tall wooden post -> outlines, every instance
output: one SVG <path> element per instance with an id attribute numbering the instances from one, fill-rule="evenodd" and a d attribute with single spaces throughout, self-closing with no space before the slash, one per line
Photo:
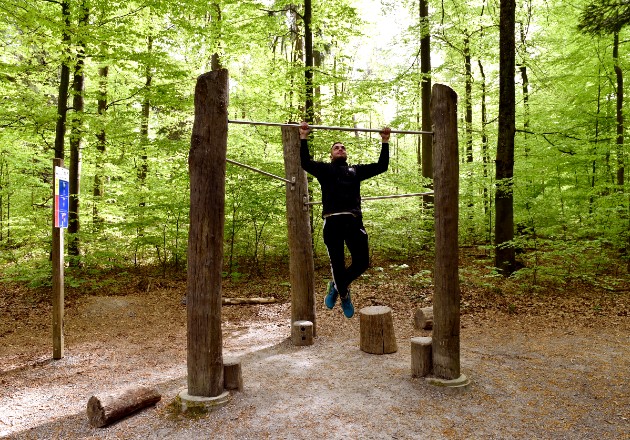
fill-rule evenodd
<path id="1" fill-rule="evenodd" d="M 190 187 L 190 224 L 188 248 L 187 329 L 187 349 L 188 395 L 214 397 L 224 392 L 221 321 L 221 283 L 223 248 L 226 159 L 228 124 L 228 72 L 224 69 L 202 74 L 198 79 L 195 90 L 195 114 L 189 159 Z"/>
<path id="2" fill-rule="evenodd" d="M 457 121 L 457 94 L 447 86 L 436 84 L 432 88 L 431 111 L 434 132 L 433 155 L 433 168 L 435 207 L 435 254 L 433 310 L 433 342 L 432 346 L 433 374 L 439 378 L 451 380 L 460 378 L 460 295 L 458 275 L 458 197 L 459 179 Z"/>
<path id="3" fill-rule="evenodd" d="M 57 360 L 62 358 L 64 354 L 64 251 L 64 229 L 55 226 L 55 210 L 53 205 L 52 214 L 52 286 L 52 326 L 53 348 L 53 359 Z M 55 189 L 57 185 L 55 171 L 55 167 L 63 167 L 64 160 L 56 157 L 53 161 L 53 185 L 52 192 L 53 202 L 55 199 Z"/>
<path id="4" fill-rule="evenodd" d="M 282 127 L 282 135 L 286 178 L 290 180 L 295 179 L 293 184 L 287 183 L 286 198 L 291 294 L 291 321 L 309 321 L 313 323 L 313 336 L 316 336 L 314 276 L 314 270 L 311 229 L 308 209 L 305 209 L 304 201 L 308 198 L 308 188 L 306 174 L 301 167 L 299 130 L 295 127 Z"/>

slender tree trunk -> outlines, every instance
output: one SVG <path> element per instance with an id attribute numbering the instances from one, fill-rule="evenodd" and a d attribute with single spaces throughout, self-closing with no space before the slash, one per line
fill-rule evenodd
<path id="1" fill-rule="evenodd" d="M 527 138 L 527 133 L 529 129 L 530 123 L 529 98 L 529 83 L 528 79 L 527 68 L 524 60 L 522 64 L 519 67 L 521 75 L 522 84 L 523 104 L 524 115 L 523 119 L 524 137 Z M 524 28 L 521 22 L 520 32 L 521 38 L 521 43 L 525 51 L 526 49 L 526 36 Z M 525 143 L 525 157 L 527 158 L 529 154 L 530 149 L 527 143 Z"/>
<path id="2" fill-rule="evenodd" d="M 599 136 L 599 118 L 601 111 L 601 64 L 598 71 L 598 82 L 597 101 L 595 123 L 595 139 L 593 148 L 592 152 L 593 160 L 591 166 L 591 171 L 592 175 L 590 180 L 591 194 L 589 198 L 589 214 L 593 214 L 594 195 L 594 191 L 596 180 L 596 166 L 597 162 L 596 159 Z"/>
<path id="3" fill-rule="evenodd" d="M 152 68 L 148 59 L 145 68 L 145 84 L 144 99 L 142 105 L 142 112 L 140 132 L 142 147 L 142 153 L 140 159 L 140 163 L 138 171 L 138 178 L 142 187 L 146 186 L 146 180 L 148 173 L 148 158 L 147 147 L 149 143 L 149 129 L 150 109 L 151 103 L 150 98 L 150 94 L 152 82 Z M 149 35 L 147 41 L 147 56 L 149 59 L 152 54 L 153 41 L 154 39 L 152 35 Z M 141 200 L 139 204 L 141 206 L 145 206 L 146 202 L 145 200 Z"/>
<path id="4" fill-rule="evenodd" d="M 616 101 L 617 136 L 616 140 L 617 148 L 617 185 L 623 188 L 625 171 L 624 164 L 624 153 L 623 149 L 624 139 L 623 97 L 623 73 L 620 65 L 618 51 L 619 53 L 619 32 L 614 32 L 614 38 L 613 55 L 617 86 Z"/>
<path id="5" fill-rule="evenodd" d="M 478 64 L 481 77 L 481 139 L 482 153 L 483 169 L 484 185 L 483 189 L 484 213 L 487 214 L 489 209 L 489 193 L 487 181 L 488 175 L 489 154 L 488 153 L 488 138 L 486 129 L 487 123 L 486 89 L 486 79 L 482 63 L 479 59 Z"/>
<path id="6" fill-rule="evenodd" d="M 107 107 L 108 77 L 108 66 L 99 67 L 99 94 L 97 102 L 97 110 L 101 126 L 96 136 L 97 140 L 96 146 L 98 153 L 95 168 L 93 195 L 94 196 L 93 207 L 93 221 L 95 225 L 101 224 L 102 220 L 99 215 L 99 205 L 104 194 L 104 189 L 103 162 L 106 149 L 106 127 L 105 115 Z"/>
<path id="7" fill-rule="evenodd" d="M 304 0 L 304 14 L 303 18 L 304 24 L 304 41 L 305 63 L 305 90 L 306 94 L 305 105 L 305 115 L 308 122 L 312 123 L 314 119 L 313 96 L 313 38 L 311 26 L 312 9 L 311 0 Z"/>
<path id="8" fill-rule="evenodd" d="M 465 95 L 466 93 L 465 102 L 465 119 L 466 141 L 466 162 L 471 163 L 473 162 L 473 140 L 472 136 L 473 132 L 472 127 L 472 115 L 473 111 L 472 106 L 472 74 L 469 37 L 464 39 L 464 47 L 463 49 L 465 65 Z"/>
<path id="9" fill-rule="evenodd" d="M 321 123 L 321 111 L 320 107 L 321 87 L 319 83 L 317 85 L 313 84 L 314 85 L 313 94 L 313 121 L 318 124 Z M 324 54 L 320 51 L 313 49 L 313 64 L 315 69 L 321 67 L 324 60 Z M 318 29 L 318 35 L 322 36 L 321 35 L 321 30 Z"/>
<path id="10" fill-rule="evenodd" d="M 420 0 L 420 19 L 422 31 L 420 43 L 421 88 L 422 98 L 422 131 L 433 131 L 431 117 L 430 105 L 431 99 L 431 67 L 430 44 L 430 26 L 428 8 L 428 0 Z M 422 165 L 422 177 L 433 179 L 433 160 L 432 156 L 433 142 L 433 136 L 429 134 L 423 134 L 421 137 L 422 146 L 419 161 Z M 432 203 L 433 198 L 429 196 L 424 198 L 425 202 Z"/>
<path id="11" fill-rule="evenodd" d="M 511 274 L 515 268 L 515 255 L 514 248 L 511 244 L 514 234 L 513 189 L 514 155 L 515 120 L 515 83 L 514 79 L 515 71 L 515 0 L 500 0 L 500 60 L 499 105 L 498 138 L 496 161 L 495 225 L 495 265 L 505 275 Z"/>
<path id="12" fill-rule="evenodd" d="M 68 227 L 68 254 L 77 257 L 80 255 L 80 240 L 78 235 L 80 228 L 80 189 L 81 167 L 81 151 L 83 134 L 84 100 L 84 86 L 85 46 L 83 42 L 78 42 L 77 61 L 75 68 L 73 84 L 73 106 L 74 112 L 71 129 L 70 144 L 71 153 L 69 173 L 69 204 Z M 79 22 L 79 29 L 85 29 L 88 22 L 88 11 L 85 1 L 81 5 L 82 15 Z M 69 264 L 76 265 L 80 264 L 78 259 L 71 259 Z"/>
<path id="13" fill-rule="evenodd" d="M 69 0 L 62 0 L 61 4 L 64 27 L 62 31 L 62 45 L 63 57 L 60 74 L 60 78 L 57 107 L 57 117 L 55 133 L 55 142 L 54 146 L 56 158 L 64 158 L 64 144 L 66 129 L 66 122 L 68 106 L 68 95 L 70 79 L 70 70 L 69 66 L 70 58 L 70 39 L 69 30 L 71 26 L 70 19 Z"/>
<path id="14" fill-rule="evenodd" d="M 9 166 L 8 161 L 6 161 L 3 154 L 0 158 L 0 242 L 4 241 L 5 219 L 4 213 L 5 211 L 5 204 L 4 206 L 5 199 L 3 195 L 6 189 L 7 194 L 10 188 L 9 181 L 10 176 L 9 171 Z M 8 195 L 7 197 L 7 216 L 8 214 Z M 8 216 L 7 221 L 8 223 Z"/>

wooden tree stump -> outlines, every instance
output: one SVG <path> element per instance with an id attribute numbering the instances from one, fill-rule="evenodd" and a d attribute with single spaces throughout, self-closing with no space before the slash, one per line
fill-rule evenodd
<path id="1" fill-rule="evenodd" d="M 424 377 L 430 374 L 432 370 L 432 337 L 416 337 L 411 339 L 411 368 L 413 377 Z"/>
<path id="2" fill-rule="evenodd" d="M 391 308 L 384 306 L 371 306 L 360 309 L 360 349 L 365 352 L 373 354 L 385 354 L 397 352 L 397 347 L 393 324 L 393 320 Z"/>
<path id="3" fill-rule="evenodd" d="M 243 383 L 241 365 L 241 361 L 234 359 L 224 359 L 224 389 L 229 390 L 243 391 Z"/>
<path id="4" fill-rule="evenodd" d="M 314 332 L 313 323 L 309 321 L 299 320 L 301 321 L 295 321 L 292 325 L 292 339 L 293 345 L 300 346 L 307 346 L 313 344 L 313 334 Z"/>
<path id="5" fill-rule="evenodd" d="M 433 323 L 433 307 L 425 307 L 416 309 L 414 317 L 414 325 L 417 330 L 427 330 L 432 329 Z"/>
<path id="6" fill-rule="evenodd" d="M 141 386 L 126 389 L 117 394 L 107 394 L 99 396 L 95 395 L 91 396 L 87 404 L 87 415 L 90 424 L 95 427 L 103 427 L 127 416 L 141 409 L 155 404 L 161 400 L 161 396 L 156 390 L 146 387 Z"/>

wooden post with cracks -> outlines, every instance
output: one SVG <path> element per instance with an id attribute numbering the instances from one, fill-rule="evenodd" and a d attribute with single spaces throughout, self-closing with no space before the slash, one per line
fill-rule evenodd
<path id="1" fill-rule="evenodd" d="M 452 380 L 460 378 L 460 293 L 458 275 L 458 198 L 459 174 L 457 124 L 457 95 L 451 88 L 437 83 L 432 89 L 431 108 L 431 117 L 434 129 L 433 159 L 435 229 L 435 257 L 434 280 L 432 353 L 433 373 L 437 378 Z"/>
<path id="2" fill-rule="evenodd" d="M 312 337 L 316 336 L 315 294 L 314 287 L 314 266 L 309 211 L 305 207 L 304 200 L 308 198 L 308 189 L 306 173 L 301 167 L 300 154 L 300 141 L 298 127 L 281 127 L 284 153 L 284 159 L 286 178 L 293 183 L 286 183 L 286 200 L 289 254 L 290 281 L 291 287 L 291 325 L 297 321 L 310 321 L 312 325 Z M 292 337 L 298 337 L 294 333 L 298 327 L 292 326 Z"/>
<path id="3" fill-rule="evenodd" d="M 190 188 L 190 223 L 188 249 L 187 324 L 187 396 L 215 397 L 224 393 L 224 369 L 222 351 L 221 309 L 224 218 L 226 161 L 228 125 L 228 72 L 224 69 L 204 73 L 198 78 L 195 90 L 195 113 L 189 158 Z"/>

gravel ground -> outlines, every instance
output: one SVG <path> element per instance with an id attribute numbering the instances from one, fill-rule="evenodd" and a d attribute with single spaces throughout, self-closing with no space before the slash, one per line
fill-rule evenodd
<path id="1" fill-rule="evenodd" d="M 18 330 L 0 340 L 0 437 L 11 439 L 39 438 L 106 439 L 134 438 L 177 439 L 206 438 L 235 439 L 472 439 L 630 439 L 630 326 L 626 315 L 613 322 L 604 317 L 582 321 L 495 312 L 462 316 L 461 369 L 472 381 L 465 391 L 446 390 L 410 376 L 410 337 L 430 334 L 412 330 L 410 312 L 395 309 L 394 320 L 399 350 L 392 355 L 370 355 L 359 350 L 359 319 L 345 320 L 339 310 L 318 310 L 318 335 L 313 346 L 293 347 L 289 340 L 289 304 L 224 307 L 224 356 L 238 356 L 242 362 L 244 391 L 232 393 L 228 405 L 203 417 L 187 417 L 173 411 L 175 396 L 186 387 L 186 348 L 185 307 L 179 305 L 180 293 L 159 288 L 148 296 L 139 294 L 122 297 L 86 297 L 66 311 L 66 351 L 63 360 L 51 361 L 45 332 Z M 154 407 L 148 408 L 103 429 L 89 426 L 85 411 L 89 396 L 140 384 L 155 387 L 162 393 L 162 400 Z"/>

